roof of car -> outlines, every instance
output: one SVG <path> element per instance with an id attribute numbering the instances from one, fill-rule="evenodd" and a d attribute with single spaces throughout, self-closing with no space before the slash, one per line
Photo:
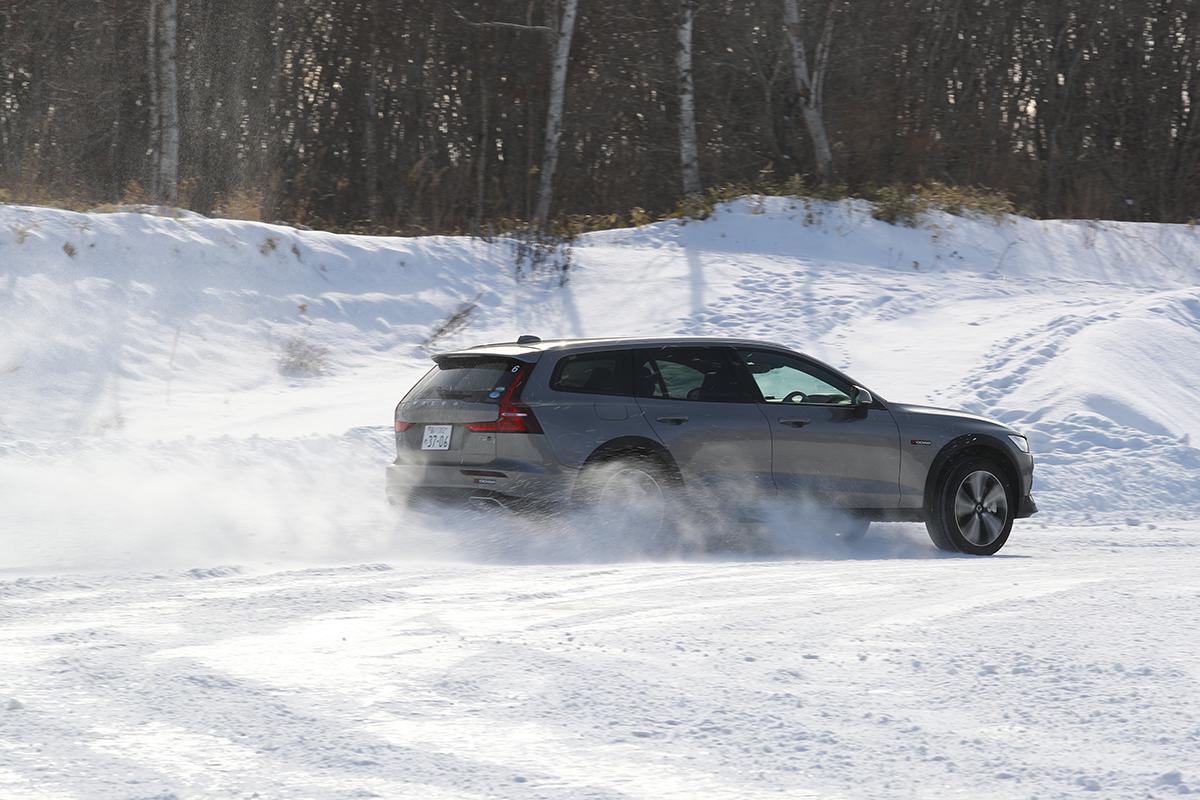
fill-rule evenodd
<path id="1" fill-rule="evenodd" d="M 511 357 L 520 357 L 542 352 L 593 348 L 607 345 L 625 347 L 655 347 L 677 345 L 704 346 L 734 346 L 767 347 L 778 349 L 788 349 L 778 344 L 759 340 L 728 337 L 618 337 L 563 339 L 551 339 L 532 341 L 483 344 L 439 354 L 434 358 L 450 357 L 460 355 L 495 355 Z"/>

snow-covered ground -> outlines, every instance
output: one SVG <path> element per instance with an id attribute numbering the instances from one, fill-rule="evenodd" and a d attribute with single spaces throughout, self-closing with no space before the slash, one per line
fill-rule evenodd
<path id="1" fill-rule="evenodd" d="M 1200 789 L 1200 373 L 1200 229 L 1162 224 L 975 220 L 932 214 L 915 230 L 873 221 L 866 206 L 752 197 L 721 208 L 713 219 L 586 235 L 573 245 L 570 274 L 515 275 L 512 244 L 443 237 L 400 239 L 338 236 L 254 223 L 0 207 L 0 798 L 383 797 L 1159 797 Z M 1034 486 L 1043 513 L 1018 525 L 995 559 L 944 557 L 915 525 L 883 525 L 853 548 L 831 542 L 816 525 L 779 515 L 750 545 L 668 562 L 593 535 L 584 519 L 547 529 L 482 515 L 398 515 L 381 500 L 392 407 L 435 350 L 518 335 L 733 334 L 777 340 L 838 364 L 885 398 L 960 407 L 999 418 L 1029 433 L 1039 461 Z"/>

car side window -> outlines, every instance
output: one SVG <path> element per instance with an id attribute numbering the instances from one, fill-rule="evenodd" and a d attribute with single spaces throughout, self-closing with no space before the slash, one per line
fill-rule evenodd
<path id="1" fill-rule="evenodd" d="M 551 388 L 559 391 L 595 394 L 633 396 L 631 356 L 628 351 L 606 351 L 567 356 L 558 361 L 551 379 Z"/>
<path id="2" fill-rule="evenodd" d="M 853 392 L 853 387 L 836 376 L 801 359 L 774 352 L 739 349 L 738 355 L 757 385 L 765 403 L 819 405 L 850 405 Z"/>
<path id="3" fill-rule="evenodd" d="M 636 393 L 638 397 L 707 402 L 755 402 L 752 389 L 746 384 L 727 351 L 722 348 L 663 348 L 640 351 L 636 355 L 634 372 Z"/>

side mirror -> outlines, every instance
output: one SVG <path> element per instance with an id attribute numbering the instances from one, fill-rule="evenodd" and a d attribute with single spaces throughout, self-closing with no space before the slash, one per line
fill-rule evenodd
<path id="1" fill-rule="evenodd" d="M 867 412 L 874 402 L 873 395 L 866 389 L 859 387 L 855 387 L 853 395 L 851 399 L 851 405 L 859 416 L 866 416 Z"/>

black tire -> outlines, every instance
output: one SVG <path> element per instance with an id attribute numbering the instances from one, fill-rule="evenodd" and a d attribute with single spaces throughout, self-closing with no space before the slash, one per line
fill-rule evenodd
<path id="1" fill-rule="evenodd" d="M 931 496 L 930 507 L 926 509 L 926 527 L 931 540 L 941 550 L 984 556 L 992 555 L 1001 549 L 1008 539 L 1017 507 L 1017 494 L 1008 473 L 996 459 L 978 455 L 970 455 L 952 462 L 943 470 Z"/>

